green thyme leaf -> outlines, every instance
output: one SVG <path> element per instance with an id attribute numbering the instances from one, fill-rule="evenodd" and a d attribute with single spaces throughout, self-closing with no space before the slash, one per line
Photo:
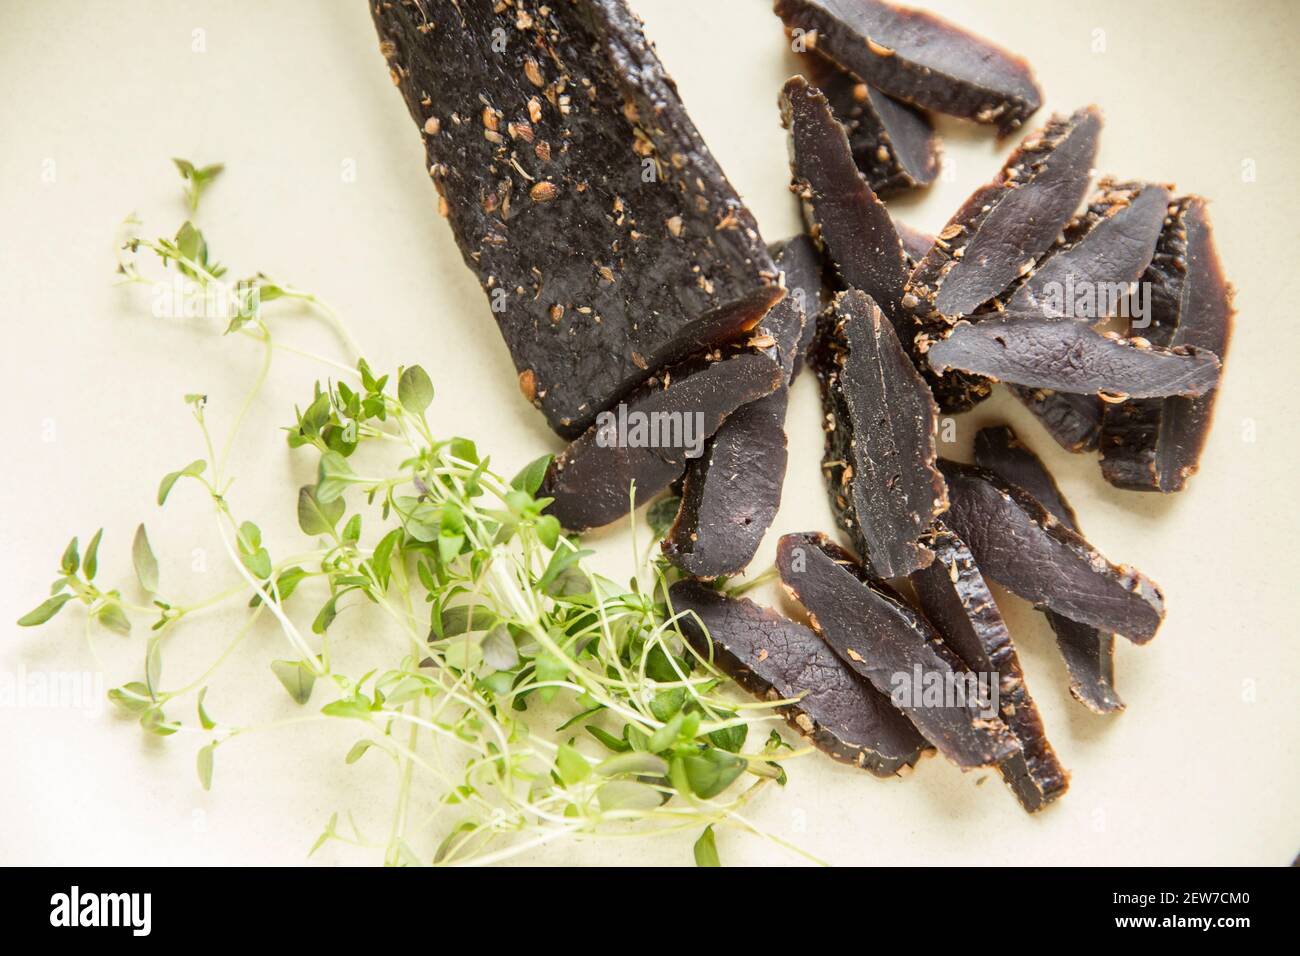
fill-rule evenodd
<path id="1" fill-rule="evenodd" d="M 417 364 L 403 370 L 399 378 L 398 391 L 398 398 L 403 407 L 420 416 L 431 404 L 434 396 L 433 385 L 427 373 Z"/>
<path id="2" fill-rule="evenodd" d="M 60 567 L 64 574 L 73 575 L 78 571 L 80 564 L 80 560 L 78 550 L 78 539 L 74 536 L 66 547 L 61 558 Z"/>
<path id="3" fill-rule="evenodd" d="M 204 746 L 198 751 L 196 763 L 197 771 L 201 785 L 205 791 L 211 789 L 213 771 L 214 767 L 214 752 L 217 745 L 215 741 Z"/>
<path id="4" fill-rule="evenodd" d="M 93 580 L 97 572 L 97 553 L 104 529 L 100 528 L 95 533 L 86 549 L 82 565 L 85 576 L 88 581 Z"/>
<path id="5" fill-rule="evenodd" d="M 706 827 L 702 834 L 696 842 L 693 849 L 695 862 L 698 867 L 720 867 L 721 863 L 716 846 L 714 835 L 714 827 L 711 825 Z"/>
<path id="6" fill-rule="evenodd" d="M 53 618 L 74 595 L 70 594 L 58 594 L 48 599 L 36 608 L 22 617 L 17 622 L 18 626 L 28 627 L 37 626 L 46 622 Z"/>
<path id="7" fill-rule="evenodd" d="M 315 681 L 315 676 L 311 669 L 303 662 L 298 660 L 274 660 L 271 665 L 272 671 L 295 702 L 301 705 L 309 702 Z"/>
<path id="8" fill-rule="evenodd" d="M 137 579 L 144 590 L 151 593 L 157 593 L 159 585 L 159 570 L 158 563 L 150 544 L 144 524 L 140 524 L 135 534 L 132 547 L 132 558 Z"/>
<path id="9" fill-rule="evenodd" d="M 167 474 L 160 483 L 157 495 L 157 503 L 160 507 L 164 504 L 174 485 L 181 477 L 197 477 L 203 473 L 206 467 L 206 460 L 197 460 L 192 462 L 184 468 Z"/>
<path id="10" fill-rule="evenodd" d="M 299 527 L 307 534 L 313 536 L 331 534 L 346 509 L 345 503 L 340 499 L 336 498 L 328 502 L 322 502 L 318 499 L 315 486 L 302 486 L 299 491 L 297 511 Z"/>

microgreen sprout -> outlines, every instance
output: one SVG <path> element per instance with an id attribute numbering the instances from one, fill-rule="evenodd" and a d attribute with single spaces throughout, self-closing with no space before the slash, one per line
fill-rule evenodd
<path id="1" fill-rule="evenodd" d="M 361 357 L 351 364 L 315 355 L 332 370 L 284 427 L 291 454 L 316 456 L 316 482 L 282 494 L 310 544 L 285 557 L 286 543 L 269 541 L 230 498 L 232 448 L 279 349 L 311 355 L 277 340 L 264 307 L 288 299 L 317 311 L 356 350 L 338 317 L 317 297 L 260 274 L 232 282 L 212 258 L 201 230 L 188 219 L 172 239 L 128 237 L 117 273 L 124 283 L 150 283 L 142 251 L 191 281 L 194 295 L 219 297 L 225 334 L 255 340 L 263 351 L 261 368 L 224 439 L 218 444 L 204 419 L 208 395 L 185 396 L 206 453 L 162 477 L 156 497 L 159 508 L 183 490 L 201 492 L 211 503 L 216 533 L 240 583 L 209 599 L 186 605 L 164 599 L 168 582 L 142 524 L 130 549 L 138 582 L 153 603 L 138 605 L 96 583 L 101 530 L 81 554 L 76 538 L 65 549 L 49 597 L 18 624 L 42 625 L 73 600 L 85 606 L 89 619 L 120 635 L 146 634 L 141 678 L 109 691 L 111 701 L 150 734 L 196 739 L 198 783 L 209 789 L 220 776 L 219 750 L 262 728 L 227 721 L 235 701 L 220 702 L 221 720 L 210 717 L 207 682 L 263 614 L 272 616 L 283 640 L 268 669 L 309 720 L 336 722 L 341 733 L 340 760 L 369 767 L 386 757 L 396 786 L 391 827 L 382 840 L 367 839 L 348 814 L 332 816 L 312 852 L 330 840 L 381 847 L 386 864 L 491 864 L 573 835 L 621 836 L 682 831 L 698 833 L 694 856 L 701 865 L 718 865 L 715 826 L 758 832 L 742 812 L 758 792 L 785 783 L 784 762 L 797 754 L 776 731 L 773 705 L 745 701 L 715 668 L 683 641 L 666 592 L 673 572 L 664 561 L 649 561 L 627 587 L 590 570 L 591 552 L 562 530 L 538 492 L 549 459 L 538 459 L 507 481 L 470 439 L 434 435 L 425 416 L 434 400 L 434 383 L 418 364 L 380 375 Z M 246 604 L 245 621 L 199 677 L 177 686 L 163 680 L 164 637 L 198 611 L 226 604 Z M 331 633 L 341 612 L 363 606 L 387 624 L 383 636 L 368 636 L 386 663 L 361 675 L 343 670 L 331 652 Z M 200 168 L 178 159 L 192 216 L 221 165 Z"/>

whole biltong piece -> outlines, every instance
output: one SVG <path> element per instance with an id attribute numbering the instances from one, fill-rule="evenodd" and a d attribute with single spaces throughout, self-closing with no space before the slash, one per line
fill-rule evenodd
<path id="1" fill-rule="evenodd" d="M 996 126 L 1003 135 L 1020 126 L 1041 104 L 1041 93 L 1026 62 L 930 13 L 901 8 L 875 0 L 776 0 L 775 9 L 791 35 L 803 38 L 805 46 L 829 58 L 864 81 L 890 95 L 923 108 Z"/>
<path id="2" fill-rule="evenodd" d="M 948 504 L 944 483 L 936 467 L 937 410 L 927 387 L 875 303 L 858 289 L 838 294 L 812 358 L 822 390 L 826 437 L 823 469 L 837 521 L 849 534 L 877 577 L 902 577 L 928 564 L 933 557 L 917 540 Z"/>
<path id="3" fill-rule="evenodd" d="M 491 0 L 423 0 L 419 3 L 371 3 L 383 55 L 425 142 L 428 167 L 465 261 L 479 278 L 516 365 L 521 391 L 566 439 L 580 435 L 596 417 L 664 368 L 703 348 L 721 345 L 754 325 L 781 295 L 774 268 L 754 221 L 706 147 L 664 69 L 623 0 L 577 0 L 524 9 Z"/>
<path id="4" fill-rule="evenodd" d="M 689 457 L 703 453 L 704 444 L 735 410 L 774 392 L 784 383 L 784 369 L 764 352 L 743 349 L 717 358 L 705 357 L 675 368 L 662 377 L 651 380 L 617 409 L 601 413 L 594 424 L 550 463 L 539 494 L 555 498 L 548 509 L 568 530 L 579 531 L 607 524 L 628 514 L 632 507 L 631 488 L 635 481 L 637 500 L 644 503 L 682 475 Z"/>
<path id="5" fill-rule="evenodd" d="M 731 598 L 696 581 L 678 581 L 668 593 L 683 635 L 697 653 L 712 661 L 746 691 L 763 700 L 798 699 L 776 709 L 811 744 L 838 761 L 860 767 L 881 778 L 901 773 L 912 766 L 930 746 L 904 714 L 895 709 L 888 698 L 847 666 L 814 632 L 744 598 Z"/>
<path id="6" fill-rule="evenodd" d="M 1020 751 L 1019 743 L 987 701 L 954 689 L 970 685 L 968 669 L 928 622 L 885 584 L 871 579 L 848 553 L 820 534 L 793 534 L 784 536 L 778 544 L 777 567 L 786 590 L 807 609 L 812 627 L 852 669 L 866 678 L 893 702 L 943 755 L 962 768 L 998 765 Z M 932 685 L 951 690 L 938 704 L 926 700 L 925 690 Z"/>
<path id="7" fill-rule="evenodd" d="M 815 54 L 806 54 L 803 59 L 810 79 L 825 94 L 837 120 L 844 126 L 855 163 L 876 195 L 887 196 L 907 189 L 929 186 L 939 172 L 939 142 L 929 118 L 924 112 L 884 94 L 839 68 L 830 60 Z"/>
<path id="8" fill-rule="evenodd" d="M 1156 584 L 1131 567 L 1113 564 L 1027 492 L 980 467 L 940 459 L 939 466 L 949 487 L 950 507 L 943 521 L 966 542 L 982 572 L 1022 598 L 1074 620 L 1123 636 L 1138 644 L 1152 639 L 1164 616 L 1164 598 Z"/>
<path id="9" fill-rule="evenodd" d="M 955 369 L 1011 384 L 1079 394 L 1098 394 L 1112 401 L 1174 395 L 1200 396 L 1216 386 L 1221 364 L 1213 352 L 1187 344 L 1162 349 L 1141 336 L 1125 339 L 1113 333 L 1102 334 L 1081 323 L 1005 313 L 998 318 L 975 322 L 961 321 L 936 339 L 923 334 L 917 345 L 938 375 Z"/>
<path id="10" fill-rule="evenodd" d="M 787 80 L 781 95 L 782 123 L 789 131 L 793 191 L 800 197 L 809 229 L 824 243 L 828 259 L 844 285 L 869 295 L 885 313 L 904 347 L 908 349 L 915 334 L 915 319 L 901 307 L 907 276 L 906 255 L 890 215 L 855 166 L 843 128 L 835 119 L 824 94 L 800 75 Z"/>
<path id="11" fill-rule="evenodd" d="M 1139 329 L 1137 321 L 1130 321 L 1131 329 L 1157 345 L 1174 348 L 1193 347 L 1212 351 L 1223 361 L 1231 337 L 1233 317 L 1232 289 L 1225 279 L 1216 251 L 1203 199 L 1193 196 L 1180 198 L 1171 206 L 1156 253 L 1142 280 L 1151 288 L 1149 322 Z M 1106 409 L 1100 443 L 1103 475 L 1112 485 L 1131 490 L 1172 492 L 1184 489 L 1188 477 L 1196 471 L 1211 423 L 1217 388 L 1197 397 L 1172 397 L 1161 400 L 1133 401 Z"/>
<path id="12" fill-rule="evenodd" d="M 1012 638 L 967 545 L 939 520 L 923 540 L 935 555 L 935 562 L 912 576 L 921 610 L 969 670 L 997 681 L 997 703 L 1002 719 L 1021 744 L 1021 750 L 997 766 L 1005 781 L 1027 812 L 1036 812 L 1065 793 L 1070 776 L 1059 761 L 1046 736 L 1036 704 L 1030 696 Z"/>
<path id="13" fill-rule="evenodd" d="M 1070 676 L 1070 693 L 1078 701 L 1098 714 L 1121 712 L 1125 705 L 1114 688 L 1114 635 L 1045 609 L 1045 615 L 1054 632 Z M 982 428 L 975 437 L 974 452 L 977 464 L 1031 495 L 1060 521 L 1073 531 L 1079 531 L 1075 514 L 1041 460 L 1021 442 L 1009 426 Z"/>
<path id="14" fill-rule="evenodd" d="M 824 298 L 818 254 L 809 237 L 797 236 L 787 242 L 776 255 L 776 263 L 786 282 L 787 296 L 766 315 L 750 342 L 763 344 L 782 367 L 785 379 L 774 393 L 733 411 L 708 442 L 702 455 L 687 462 L 678 514 L 663 543 L 663 553 L 670 562 L 694 577 L 707 578 L 736 574 L 749 564 L 779 508 L 787 458 L 785 423 L 789 385 L 802 352 L 805 328 L 815 323 L 815 314 Z"/>

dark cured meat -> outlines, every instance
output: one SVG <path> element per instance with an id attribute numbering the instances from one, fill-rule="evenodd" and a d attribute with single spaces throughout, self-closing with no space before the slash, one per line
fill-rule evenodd
<path id="1" fill-rule="evenodd" d="M 580 531 L 610 523 L 630 512 L 630 488 L 635 480 L 637 502 L 645 502 L 682 475 L 687 463 L 686 428 L 698 429 L 690 438 L 703 441 L 715 433 L 727 417 L 740 407 L 772 393 L 784 383 L 784 369 L 765 353 L 742 352 L 716 361 L 698 361 L 671 371 L 666 386 L 655 378 L 626 402 L 626 422 L 646 424 L 646 436 L 635 441 L 624 441 L 613 418 L 599 420 L 552 461 L 539 494 L 555 498 L 548 510 L 569 530 Z M 622 407 L 607 414 L 618 417 L 623 411 Z M 627 437 L 634 437 L 630 426 Z"/>
<path id="2" fill-rule="evenodd" d="M 1075 319 L 1093 324 L 1110 317 L 1115 310 L 1103 308 L 1094 295 L 1091 309 L 1080 295 L 1080 303 L 1068 302 L 1067 290 L 1094 290 L 1103 285 L 1118 291 L 1137 281 L 1150 263 L 1170 199 L 1168 187 L 1134 182 L 1118 183 L 1108 179 L 1099 184 L 1100 189 L 1084 213 L 1067 226 L 1062 240 L 1055 244 L 1003 301 L 1007 310 L 1014 312 L 1040 312 L 1047 317 Z"/>
<path id="3" fill-rule="evenodd" d="M 923 318 L 951 322 L 956 316 L 969 315 L 1030 271 L 1039 257 L 1049 249 L 1073 216 L 1087 190 L 1101 126 L 1101 116 L 1096 107 L 1086 107 L 1066 119 L 1055 115 L 1042 130 L 1027 137 L 1008 160 L 996 180 L 974 192 L 939 234 L 936 244 L 911 277 L 909 290 L 918 300 Z"/>
<path id="4" fill-rule="evenodd" d="M 1026 63 L 994 45 L 928 13 L 895 7 L 875 0 L 776 0 L 775 9 L 789 31 L 804 30 L 806 46 L 832 59 L 844 69 L 890 95 L 927 109 L 998 126 L 1003 135 L 1020 126 L 1041 104 L 1041 94 Z"/>
<path id="5" fill-rule="evenodd" d="M 927 186 L 933 182 L 939 172 L 939 142 L 929 118 L 920 110 L 887 96 L 840 69 L 831 61 L 813 53 L 802 57 L 810 79 L 825 94 L 837 120 L 844 126 L 855 163 L 876 195 L 885 196 L 908 189 Z"/>
<path id="6" fill-rule="evenodd" d="M 997 178 L 972 194 L 936 237 L 934 245 L 911 273 L 903 303 L 912 312 L 922 328 L 934 334 L 950 325 L 957 315 L 969 313 L 1003 291 L 1016 279 L 1027 274 L 1038 257 L 1051 246 L 1070 219 L 1086 191 L 1102 121 L 1095 107 L 1088 107 L 1065 120 L 1054 116 L 1042 130 L 1029 136 L 1009 158 Z M 939 377 L 927 370 L 927 377 L 942 412 L 953 413 L 971 408 L 991 394 L 991 382 L 956 371 Z"/>
<path id="7" fill-rule="evenodd" d="M 812 630 L 744 599 L 731 599 L 696 581 L 678 581 L 668 592 L 674 614 L 683 614 L 678 620 L 683 635 L 698 654 L 709 659 L 753 696 L 766 700 L 801 698 L 776 710 L 811 744 L 838 761 L 862 768 L 881 778 L 904 773 L 930 746 L 903 714 L 894 708 L 888 697 L 856 674 Z"/>
<path id="8" fill-rule="evenodd" d="M 940 459 L 939 465 L 948 485 L 951 504 L 943 522 L 966 542 L 983 573 L 1019 596 L 1067 617 L 1124 636 L 1135 643 L 1147 643 L 1154 635 L 1164 616 L 1164 599 L 1156 584 L 1131 567 L 1114 565 L 1028 493 L 980 467 Z"/>
<path id="9" fill-rule="evenodd" d="M 1161 185 L 1104 180 L 1085 213 L 1066 227 L 1065 236 L 1037 264 L 1034 271 L 1002 297 L 1007 309 L 1023 311 L 1039 310 L 1050 317 L 1072 318 L 1093 323 L 1111 317 L 1115 297 L 1103 308 L 1094 291 L 1105 287 L 1114 297 L 1120 288 L 1138 280 L 1151 259 L 1169 200 L 1169 190 Z M 1096 449 L 1105 405 L 1097 396 L 1011 387 L 1014 393 L 1062 446 L 1073 452 Z M 1086 298 L 1075 304 L 1068 290 L 1093 290 L 1091 308 Z"/>
<path id="10" fill-rule="evenodd" d="M 1099 333 L 1082 323 L 1003 313 L 1001 317 L 973 323 L 960 321 L 940 339 L 921 339 L 919 346 L 936 374 L 955 369 L 1011 384 L 1080 394 L 1092 393 L 1119 399 L 1203 394 L 1216 386 L 1221 364 L 1212 352 L 1192 346 L 1158 347 L 1141 338 L 1126 339 Z"/>
<path id="11" fill-rule="evenodd" d="M 928 234 L 895 220 L 894 225 L 904 249 L 908 261 L 907 266 L 910 273 L 927 254 L 934 244 L 934 237 Z"/>
<path id="12" fill-rule="evenodd" d="M 1010 391 L 1029 409 L 1054 439 L 1066 450 L 1077 453 L 1094 450 L 1098 447 L 1101 425 L 1106 403 L 1096 395 L 1083 395 L 1014 386 L 1009 386 Z"/>
<path id="13" fill-rule="evenodd" d="M 830 303 L 830 294 L 825 281 L 823 259 L 814 241 L 808 235 L 800 234 L 780 243 L 774 244 L 770 250 L 782 275 L 786 296 L 768 315 L 793 308 L 804 317 L 800 336 L 793 355 L 793 365 L 788 365 L 782 357 L 782 362 L 790 371 L 790 380 L 799 374 L 816 334 L 817 318 Z"/>
<path id="14" fill-rule="evenodd" d="M 997 768 L 1026 811 L 1036 812 L 1065 793 L 1070 778 L 1048 742 L 1038 710 L 1028 690 L 1012 638 L 968 547 L 939 521 L 923 540 L 936 556 L 933 564 L 912 576 L 922 611 L 969 670 L 999 676 L 999 710 L 1005 723 L 1021 744 L 1022 751 L 1008 758 Z"/>
<path id="15" fill-rule="evenodd" d="M 860 291 L 850 290 L 837 296 L 823 336 L 813 355 L 822 391 L 826 436 L 823 469 L 837 523 L 852 535 L 855 545 L 878 577 L 900 577 L 928 564 L 933 557 L 916 539 L 948 505 L 943 481 L 935 467 L 937 412 L 928 389 L 874 302 Z"/>
<path id="16" fill-rule="evenodd" d="M 429 168 L 466 263 L 478 276 L 514 360 L 524 396 L 543 410 L 551 427 L 568 439 L 583 433 L 598 412 L 611 406 L 665 367 L 703 348 L 723 344 L 754 325 L 780 296 L 773 265 L 753 221 L 691 123 L 671 81 L 622 0 L 568 0 L 525 10 L 491 0 L 422 0 L 418 3 L 371 2 L 372 10 L 390 72 L 425 139 Z"/>
<path id="17" fill-rule="evenodd" d="M 952 688 L 967 668 L 925 619 L 911 609 L 887 585 L 868 579 L 851 555 L 819 534 L 794 534 L 783 536 L 778 545 L 777 567 L 786 590 L 807 609 L 812 627 L 852 669 L 869 680 L 881 694 L 886 694 L 943 755 L 964 769 L 1001 763 L 1020 751 L 1015 737 L 996 716 L 984 716 L 982 703 L 969 698 L 945 700 L 945 706 L 924 706 L 905 694 L 919 667 L 923 680 L 938 679 Z M 914 687 L 911 692 L 919 697 L 923 688 Z"/>
<path id="18" fill-rule="evenodd" d="M 793 190 L 800 197 L 810 229 L 824 243 L 829 261 L 847 288 L 857 289 L 874 299 L 888 317 L 900 341 L 909 347 L 914 334 L 914 320 L 901 306 L 907 276 L 906 256 L 888 211 L 871 190 L 854 163 L 843 127 L 835 120 L 824 94 L 799 75 L 786 81 L 781 94 L 782 123 L 789 131 Z"/>
<path id="19" fill-rule="evenodd" d="M 1070 693 L 1080 702 L 1096 713 L 1105 714 L 1122 711 L 1125 705 L 1114 688 L 1114 635 L 1068 619 L 1050 610 L 1044 610 L 1071 677 Z M 1009 426 L 982 428 L 975 437 L 974 450 L 978 465 L 994 473 L 1004 481 L 1020 488 L 1034 497 L 1061 522 L 1074 531 L 1079 531 L 1075 514 L 1046 468 L 1033 452 L 1021 443 Z"/>
<path id="20" fill-rule="evenodd" d="M 1132 331 L 1162 346 L 1191 346 L 1209 350 L 1224 359 L 1231 335 L 1233 319 L 1232 287 L 1226 282 L 1216 251 L 1203 199 L 1194 196 L 1180 198 L 1171 209 L 1154 258 L 1143 279 L 1151 288 L 1151 325 L 1141 329 L 1131 322 Z M 1188 477 L 1195 472 L 1208 435 L 1217 389 L 1197 398 L 1171 398 L 1160 401 L 1129 402 L 1106 410 L 1100 443 L 1103 475 L 1111 484 L 1130 490 L 1172 492 L 1184 489 Z"/>
<path id="21" fill-rule="evenodd" d="M 777 255 L 776 264 L 787 282 L 788 295 L 769 312 L 758 329 L 759 341 L 771 341 L 770 349 L 784 370 L 785 379 L 775 393 L 737 409 L 714 434 L 701 456 L 688 461 L 677 516 L 663 543 L 663 554 L 673 564 L 694 577 L 709 578 L 738 573 L 749 564 L 779 508 L 787 458 L 784 424 L 788 402 L 788 385 L 802 352 L 805 328 L 815 323 L 815 313 L 806 317 L 802 308 L 809 305 L 816 311 L 823 297 L 819 257 L 808 236 L 799 236 L 790 240 Z"/>

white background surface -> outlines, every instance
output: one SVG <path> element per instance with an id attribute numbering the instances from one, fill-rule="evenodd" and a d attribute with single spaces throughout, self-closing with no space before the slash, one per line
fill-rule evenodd
<path id="1" fill-rule="evenodd" d="M 194 322 L 154 320 L 146 290 L 112 288 L 114 228 L 133 210 L 158 234 L 170 234 L 185 215 L 169 156 L 228 163 L 200 218 L 216 255 L 237 274 L 261 269 L 321 294 L 347 318 L 376 369 L 420 361 L 435 378 L 434 431 L 472 436 L 505 473 L 559 444 L 524 402 L 482 296 L 437 212 L 418 136 L 389 80 L 362 0 L 247 2 L 0 2 L 0 273 L 1 369 L 8 398 L 0 486 L 0 621 L 11 622 L 42 599 L 66 539 L 105 527 L 101 579 L 130 581 L 129 537 L 143 519 L 164 562 L 164 589 L 190 601 L 232 582 L 198 493 L 179 490 L 164 519 L 153 502 L 158 477 L 203 453 L 181 395 L 206 391 L 214 428 L 223 428 L 256 366 L 256 347 Z M 1116 679 L 1128 711 L 1098 718 L 1071 700 L 1047 624 L 1024 603 L 999 593 L 1051 738 L 1074 777 L 1069 795 L 1040 816 L 1028 818 L 993 774 L 967 774 L 930 758 L 908 780 L 883 782 L 815 756 L 794 765 L 788 788 L 761 796 L 753 820 L 831 863 L 1094 864 L 1288 864 L 1300 849 L 1295 548 L 1295 272 L 1284 252 L 1296 248 L 1296 4 L 1280 2 L 933 3 L 932 8 L 1032 59 L 1050 111 L 1098 102 L 1107 114 L 1099 171 L 1171 182 L 1209 197 L 1225 271 L 1238 287 L 1238 329 L 1203 470 L 1184 495 L 1165 499 L 1116 491 L 1102 482 L 1092 457 L 1066 455 L 1004 394 L 958 421 L 958 458 L 980 425 L 1009 420 L 1056 472 L 1088 535 L 1109 557 L 1139 566 L 1164 586 L 1170 611 L 1159 637 L 1144 649 L 1118 642 Z M 381 760 L 344 766 L 352 731 L 319 723 L 273 731 L 221 749 L 212 793 L 196 784 L 193 738 L 148 739 L 114 714 L 10 707 L 0 710 L 0 863 L 299 863 L 331 812 L 351 808 L 379 834 L 391 808 L 392 776 Z M 791 66 L 766 0 L 640 0 L 635 4 L 697 123 L 771 242 L 799 228 L 775 97 Z M 292 513 L 294 488 L 311 479 L 311 456 L 289 452 L 279 431 L 322 370 L 293 356 L 283 358 L 236 451 L 236 508 L 259 519 L 274 554 L 302 546 Z M 833 527 L 820 483 L 819 409 L 814 381 L 804 375 L 789 412 L 791 461 L 783 510 L 753 569 L 767 567 L 779 532 Z M 980 128 L 945 121 L 946 179 L 898 208 L 912 225 L 936 230 L 970 190 L 993 175 L 1009 148 Z M 270 626 L 257 632 L 207 697 L 215 715 L 272 721 L 297 713 L 265 667 L 281 640 Z M 28 632 L 0 622 L 0 668 L 7 673 L 98 670 L 72 606 L 50 627 Z M 539 862 L 688 863 L 690 838 L 564 846 L 527 858 Z M 214 615 L 179 631 L 168 642 L 168 675 L 183 681 L 227 639 L 237 618 Z M 143 639 L 96 636 L 106 687 L 140 677 Z M 718 835 L 725 862 L 787 863 L 799 858 L 730 829 Z M 313 321 L 288 314 L 284 337 L 325 350 L 334 347 Z M 626 567 L 626 533 L 592 535 L 612 571 Z M 378 852 L 330 846 L 312 862 L 375 862 Z M 335 629 L 356 643 L 372 639 L 364 618 L 342 615 Z M 206 549 L 206 572 L 193 572 L 194 548 Z"/>

